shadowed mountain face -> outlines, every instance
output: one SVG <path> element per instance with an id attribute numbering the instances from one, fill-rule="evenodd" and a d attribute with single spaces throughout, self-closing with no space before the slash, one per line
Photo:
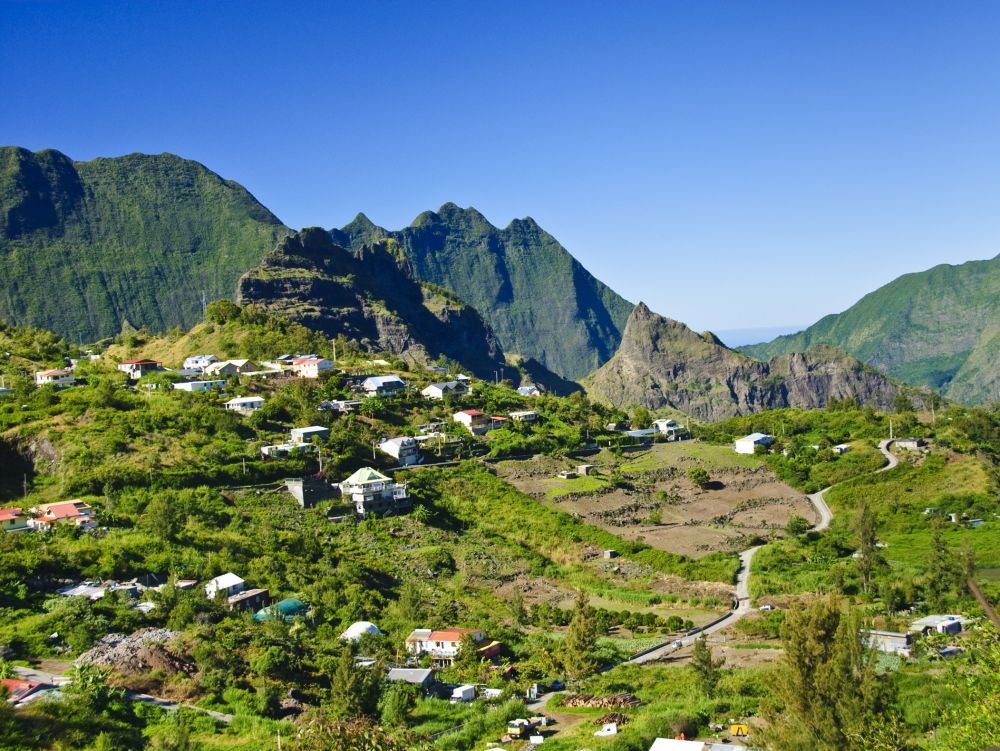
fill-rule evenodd
<path id="1" fill-rule="evenodd" d="M 608 360 L 616 349 L 632 305 L 588 273 L 556 240 L 529 218 L 514 221 L 503 230 L 493 226 L 476 209 L 462 209 L 449 202 L 436 212 L 424 212 L 409 227 L 394 233 L 374 225 L 363 215 L 331 234 L 335 241 L 354 250 L 379 238 L 391 238 L 400 244 L 417 277 L 449 289 L 478 310 L 492 326 L 504 350 L 536 360 L 560 376 L 577 380 Z"/>
<path id="2" fill-rule="evenodd" d="M 768 362 L 757 361 L 726 347 L 710 333 L 699 335 L 683 324 L 658 315 L 640 302 L 629 318 L 620 348 L 610 361 L 585 380 L 584 384 L 590 396 L 618 407 L 641 405 L 654 409 L 670 406 L 704 420 L 718 420 L 768 409 L 792 406 L 811 408 L 825 406 L 830 399 L 855 398 L 859 403 L 889 409 L 901 388 L 882 374 L 840 351 L 827 347 L 818 347 L 803 353 L 777 357 Z"/>
<path id="3" fill-rule="evenodd" d="M 0 148 L 0 258 L 5 272 L 0 276 L 0 319 L 48 328 L 72 339 L 92 340 L 120 332 L 124 321 L 162 331 L 173 326 L 188 327 L 201 319 L 203 294 L 208 300 L 230 295 L 240 274 L 257 264 L 288 229 L 240 185 L 223 179 L 196 162 L 169 155 L 131 155 L 76 163 L 56 150 L 34 152 L 14 147 Z"/>
<path id="4" fill-rule="evenodd" d="M 354 253 L 333 243 L 328 233 L 320 228 L 308 228 L 281 240 L 261 264 L 238 280 L 237 299 L 241 305 L 255 303 L 333 338 L 341 334 L 373 352 L 389 352 L 411 362 L 427 363 L 442 355 L 459 363 L 483 378 L 493 378 L 493 373 L 504 366 L 504 357 L 491 330 L 478 313 L 451 293 L 415 279 L 411 268 L 394 239 L 374 240 Z"/>
<path id="5" fill-rule="evenodd" d="M 923 272 L 904 275 L 866 296 L 845 312 L 825 317 L 802 332 L 778 338 L 768 343 L 742 347 L 741 351 L 758 358 L 802 351 L 815 344 L 826 344 L 840 348 L 906 382 L 939 390 L 944 395 L 959 402 L 978 403 L 996 400 L 1000 391 L 1000 260 L 999 256 L 991 260 L 970 262 L 956 266 L 941 265 Z"/>

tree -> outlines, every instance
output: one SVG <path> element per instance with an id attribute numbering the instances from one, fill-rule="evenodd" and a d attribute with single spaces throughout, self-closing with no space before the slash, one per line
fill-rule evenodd
<path id="1" fill-rule="evenodd" d="M 232 301 L 228 299 L 220 299 L 209 303 L 206 307 L 206 319 L 217 324 L 224 324 L 230 321 L 237 320 L 241 313 L 241 308 Z"/>
<path id="2" fill-rule="evenodd" d="M 705 487 L 710 481 L 710 475 L 703 467 L 695 467 L 687 470 L 687 477 L 691 482 L 700 487 Z"/>
<path id="3" fill-rule="evenodd" d="M 635 408 L 632 414 L 631 423 L 634 429 L 644 429 L 649 427 L 652 423 L 652 417 L 648 409 L 642 405 Z"/>
<path id="4" fill-rule="evenodd" d="M 789 536 L 795 536 L 803 534 L 809 531 L 812 526 L 805 518 L 796 515 L 790 518 L 786 525 L 785 530 Z"/>
<path id="5" fill-rule="evenodd" d="M 707 698 L 712 698 L 721 676 L 720 668 L 724 665 L 724 659 L 715 660 L 706 637 L 702 636 L 695 641 L 691 664 L 691 668 L 695 673 L 702 690 Z"/>
<path id="6" fill-rule="evenodd" d="M 332 713 L 339 718 L 349 718 L 372 714 L 377 706 L 378 694 L 378 684 L 372 670 L 358 667 L 349 648 L 345 647 L 340 652 L 336 660 L 330 680 L 331 684 L 329 706 Z"/>
<path id="7" fill-rule="evenodd" d="M 936 519 L 932 526 L 931 556 L 928 562 L 926 591 L 929 604 L 936 610 L 941 609 L 946 603 L 949 594 L 954 593 L 959 589 L 962 566 L 956 558 L 944 539 L 944 523 Z"/>
<path id="8" fill-rule="evenodd" d="M 858 511 L 854 524 L 855 531 L 859 538 L 858 565 L 861 576 L 864 593 L 870 593 L 875 574 L 886 566 L 879 549 L 877 536 L 879 525 L 878 517 L 867 501 L 863 501 Z"/>
<path id="9" fill-rule="evenodd" d="M 416 704 L 419 694 L 418 686 L 403 682 L 397 682 L 390 685 L 383 694 L 379 702 L 379 712 L 383 724 L 392 727 L 401 727 L 405 726 L 407 716 Z"/>
<path id="10" fill-rule="evenodd" d="M 897 414 L 910 413 L 914 411 L 913 403 L 901 390 L 893 400 L 893 411 L 897 413 Z"/>
<path id="11" fill-rule="evenodd" d="M 817 751 L 866 751 L 863 743 L 889 715 L 891 695 L 888 684 L 875 675 L 875 653 L 865 648 L 860 637 L 860 620 L 852 614 L 844 612 L 844 604 L 839 598 L 831 596 L 816 601 L 802 609 L 787 611 L 782 631 L 784 654 L 773 683 L 777 704 L 770 710 L 767 747 L 776 751 L 796 751 L 805 747 Z"/>
<path id="12" fill-rule="evenodd" d="M 561 660 L 567 677 L 574 679 L 584 678 L 596 672 L 597 662 L 594 653 L 596 645 L 597 633 L 594 616 L 585 594 L 581 592 L 576 601 L 572 618 L 562 648 Z"/>

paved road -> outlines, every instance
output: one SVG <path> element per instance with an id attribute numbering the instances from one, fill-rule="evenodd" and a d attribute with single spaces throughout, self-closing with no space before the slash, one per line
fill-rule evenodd
<path id="1" fill-rule="evenodd" d="M 758 546 L 739 553 L 741 565 L 737 575 L 736 588 L 737 607 L 721 619 L 694 634 L 664 644 L 653 650 L 627 661 L 631 664 L 640 664 L 657 660 L 676 651 L 692 645 L 696 639 L 728 628 L 752 611 L 749 592 L 749 580 L 753 556 L 761 548 Z M 828 529 L 833 517 L 832 513 L 823 496 L 834 486 L 830 486 L 818 492 L 807 496 L 817 512 L 818 520 L 812 529 L 818 532 Z M 893 440 L 882 440 L 877 447 L 887 460 L 887 464 L 876 472 L 884 472 L 898 465 L 898 460 L 888 449 Z"/>

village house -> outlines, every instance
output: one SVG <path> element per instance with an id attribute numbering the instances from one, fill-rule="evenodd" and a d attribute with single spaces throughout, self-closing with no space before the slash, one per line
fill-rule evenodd
<path id="1" fill-rule="evenodd" d="M 30 519 L 28 523 L 32 528 L 44 530 L 50 529 L 52 524 L 57 523 L 73 524 L 78 527 L 87 529 L 94 528 L 96 524 L 94 510 L 86 503 L 78 499 L 42 505 L 33 511 L 38 514 L 36 518 Z"/>
<path id="2" fill-rule="evenodd" d="M 198 372 L 203 372 L 206 368 L 214 363 L 219 362 L 219 360 L 215 355 L 209 354 L 195 355 L 186 358 L 183 363 L 183 369 Z"/>
<path id="3" fill-rule="evenodd" d="M 379 447 L 381 451 L 395 458 L 400 466 L 408 466 L 418 464 L 420 460 L 419 444 L 413 437 L 398 437 L 383 441 Z"/>
<path id="4" fill-rule="evenodd" d="M 490 430 L 492 426 L 492 419 L 479 410 L 473 409 L 468 409 L 453 414 L 452 420 L 461 424 L 466 427 L 469 431 L 475 435 L 480 435 L 484 434 Z"/>
<path id="5" fill-rule="evenodd" d="M 220 593 L 228 599 L 230 597 L 244 591 L 245 587 L 245 580 L 233 573 L 227 572 L 208 581 L 204 586 L 206 596 L 210 599 L 215 599 Z"/>
<path id="6" fill-rule="evenodd" d="M 317 411 L 331 411 L 343 414 L 347 414 L 355 411 L 362 403 L 360 400 L 323 400 L 317 407 Z"/>
<path id="7" fill-rule="evenodd" d="M 758 445 L 759 446 L 767 447 L 774 443 L 774 437 L 760 432 L 756 432 L 736 440 L 734 446 L 736 453 L 740 454 L 753 455 Z"/>
<path id="8" fill-rule="evenodd" d="M 957 634 L 961 632 L 967 619 L 960 615 L 929 615 L 913 621 L 910 626 L 909 631 L 913 633 L 919 633 L 925 635 L 933 633 L 946 634 Z"/>
<path id="9" fill-rule="evenodd" d="M 916 437 L 908 437 L 910 438 L 897 439 L 895 442 L 898 447 L 905 450 L 917 450 L 926 445 L 926 441 L 924 439 Z"/>
<path id="10" fill-rule="evenodd" d="M 268 589 L 253 588 L 255 589 L 243 590 L 227 597 L 227 606 L 230 611 L 258 610 L 270 604 L 270 598 Z"/>
<path id="11" fill-rule="evenodd" d="M 230 400 L 224 404 L 226 409 L 244 414 L 249 414 L 263 407 L 265 401 L 262 397 L 256 396 L 248 396 L 246 397 L 237 397 Z"/>
<path id="12" fill-rule="evenodd" d="M 292 362 L 292 368 L 295 374 L 301 378 L 315 379 L 319 378 L 320 374 L 334 369 L 334 363 L 326 358 L 315 356 L 293 359 Z"/>
<path id="13" fill-rule="evenodd" d="M 145 359 L 137 360 L 126 360 L 117 364 L 117 369 L 125 373 L 130 380 L 137 380 L 146 375 L 161 369 L 161 363 L 157 361 Z"/>
<path id="14" fill-rule="evenodd" d="M 388 375 L 386 376 L 371 376 L 363 380 L 360 387 L 370 396 L 385 396 L 399 393 L 405 389 L 405 383 L 398 375 Z"/>
<path id="15" fill-rule="evenodd" d="M 517 388 L 517 393 L 522 396 L 529 397 L 537 397 L 542 395 L 542 392 L 540 388 L 534 384 L 526 384 Z"/>
<path id="16" fill-rule="evenodd" d="M 205 381 L 190 381 L 174 383 L 173 389 L 194 393 L 212 390 L 220 390 L 225 387 L 227 381 L 221 380 L 209 380 Z"/>
<path id="17" fill-rule="evenodd" d="M 59 368 L 35 372 L 34 377 L 35 382 L 37 386 L 49 385 L 62 386 L 75 384 L 75 378 L 70 368 L 57 369 Z"/>
<path id="18" fill-rule="evenodd" d="M 354 505 L 356 514 L 361 517 L 369 513 L 385 515 L 407 509 L 412 504 L 405 483 L 398 483 L 374 469 L 366 467 L 357 471 L 338 485 L 343 498 Z"/>
<path id="19" fill-rule="evenodd" d="M 667 441 L 683 440 L 690 437 L 688 429 L 672 419 L 663 418 L 654 420 L 653 427 L 656 432 L 665 437 Z"/>
<path id="20" fill-rule="evenodd" d="M 910 657 L 913 637 L 912 633 L 905 633 L 871 629 L 861 631 L 862 640 L 867 647 L 883 653 L 906 657 Z"/>
<path id="21" fill-rule="evenodd" d="M 260 449 L 263 456 L 271 458 L 279 458 L 287 456 L 294 452 L 305 452 L 314 453 L 317 451 L 317 447 L 311 443 L 297 444 L 289 442 L 288 443 L 264 445 Z"/>
<path id="22" fill-rule="evenodd" d="M 10 508 L 0 508 L 0 531 L 9 532 L 23 531 L 29 529 L 28 517 L 23 513 L 21 508 L 8 507 Z"/>
<path id="23" fill-rule="evenodd" d="M 388 682 L 392 683 L 397 682 L 404 682 L 418 686 L 421 690 L 426 691 L 434 684 L 434 673 L 432 669 L 405 668 L 393 668 L 388 671 L 387 678 Z"/>
<path id="24" fill-rule="evenodd" d="M 535 422 L 538 420 L 539 416 L 538 412 L 531 410 L 525 410 L 523 411 L 516 411 L 509 414 L 510 418 L 516 422 L 522 422 L 526 423 L 531 422 Z"/>
<path id="25" fill-rule="evenodd" d="M 448 667 L 454 662 L 461 648 L 463 639 L 469 636 L 477 646 L 477 655 L 482 658 L 492 658 L 499 654 L 501 643 L 494 641 L 486 642 L 483 631 L 479 629 L 465 628 L 451 628 L 442 630 L 420 629 L 413 630 L 405 641 L 406 651 L 417 658 L 425 654 L 430 655 L 436 667 Z"/>
<path id="26" fill-rule="evenodd" d="M 467 394 L 469 390 L 466 382 L 457 380 L 432 384 L 423 389 L 421 393 L 424 397 L 433 400 L 442 400 L 449 396 L 459 396 Z"/>
<path id="27" fill-rule="evenodd" d="M 24 679 L 13 677 L 0 679 L 0 683 L 7 692 L 7 702 L 16 705 L 20 705 L 27 702 L 30 698 L 34 698 L 38 696 L 52 688 L 50 684 Z"/>
<path id="28" fill-rule="evenodd" d="M 328 438 L 330 433 L 329 429 L 321 426 L 307 426 L 309 427 L 293 428 L 290 432 L 291 442 L 296 445 L 312 444 L 315 441 L 324 441 Z"/>
<path id="29" fill-rule="evenodd" d="M 256 362 L 246 359 L 241 359 L 237 360 L 229 360 L 214 362 L 205 367 L 203 371 L 204 375 L 217 376 L 225 376 L 227 377 L 252 373 L 260 370 L 260 366 Z"/>

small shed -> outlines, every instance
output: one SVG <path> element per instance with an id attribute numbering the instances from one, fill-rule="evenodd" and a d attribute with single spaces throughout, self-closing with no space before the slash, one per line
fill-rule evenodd
<path id="1" fill-rule="evenodd" d="M 581 464 L 576 467 L 576 472 L 581 476 L 588 476 L 596 470 L 596 465 L 590 464 Z"/>
<path id="2" fill-rule="evenodd" d="M 433 669 L 394 668 L 388 671 L 387 680 L 390 682 L 404 682 L 419 686 L 422 690 L 427 690 L 434 682 Z"/>

